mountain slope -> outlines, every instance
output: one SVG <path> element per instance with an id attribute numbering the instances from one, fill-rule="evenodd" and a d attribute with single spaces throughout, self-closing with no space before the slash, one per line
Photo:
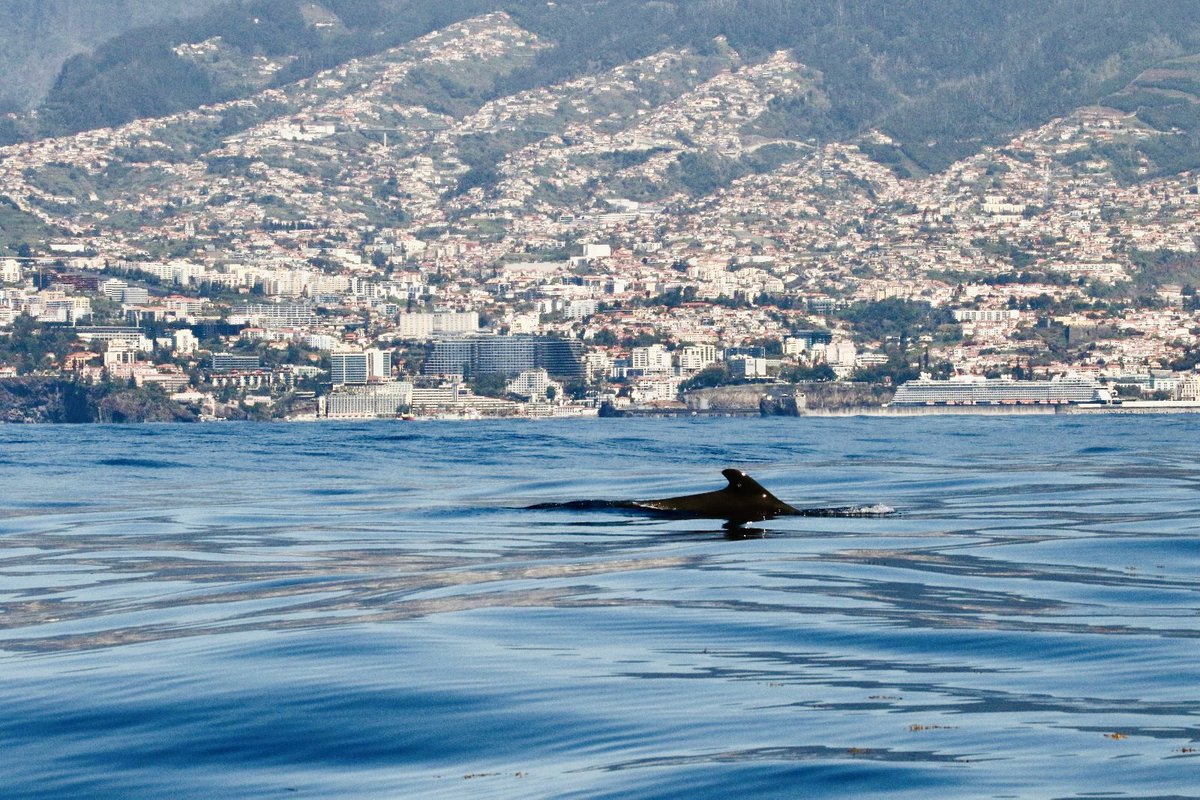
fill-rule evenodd
<path id="1" fill-rule="evenodd" d="M 984 5 L 963 0 L 862 0 L 853 4 L 835 0 L 583 0 L 553 4 L 527 0 L 243 0 L 189 21 L 134 32 L 66 65 L 36 123 L 27 120 L 7 136 L 70 132 L 247 96 L 265 85 L 280 86 L 348 59 L 383 51 L 453 22 L 495 10 L 507 11 L 517 23 L 549 44 L 533 61 L 491 86 L 469 88 L 477 102 L 596 73 L 669 48 L 690 47 L 703 54 L 720 38 L 742 57 L 757 60 L 779 50 L 822 74 L 826 104 L 820 109 L 777 102 L 769 122 L 777 133 L 790 138 L 838 139 L 879 127 L 897 142 L 899 163 L 909 170 L 932 171 L 1025 128 L 1112 95 L 1143 72 L 1200 50 L 1200 22 L 1191 3 L 1170 0 L 1149 6 L 1136 0 L 1022 0 Z"/>
<path id="2" fill-rule="evenodd" d="M 791 308 L 811 297 L 926 296 L 980 276 L 1005 280 L 1035 264 L 1070 284 L 1102 272 L 1099 298 L 1169 283 L 1199 282 L 1194 231 L 1194 176 L 1170 172 L 1169 156 L 1188 133 L 1148 125 L 1141 115 L 1190 102 L 1189 57 L 1172 58 L 1109 95 L 1114 99 L 1146 97 L 1136 112 L 1084 107 L 928 175 L 905 175 L 903 142 L 874 129 L 843 143 L 831 138 L 835 90 L 823 72 L 796 60 L 794 49 L 743 55 L 722 37 L 698 46 L 676 46 L 562 81 L 513 90 L 545 67 L 557 46 L 503 12 L 478 16 L 298 81 L 204 108 L 0 149 L 0 243 L 11 251 L 53 252 L 62 246 L 103 254 L 102 260 L 170 271 L 172 258 L 216 268 L 222 285 L 244 286 L 251 269 L 272 287 L 295 286 L 293 272 L 314 271 L 336 276 L 410 267 L 437 285 L 485 286 L 497 296 L 507 296 L 505 272 L 547 268 L 559 280 L 576 280 L 563 259 L 584 242 L 612 242 L 627 254 L 612 267 L 623 281 L 645 281 L 641 299 L 658 292 L 677 306 L 698 298 L 716 301 L 763 295 Z"/>
<path id="3" fill-rule="evenodd" d="M 65 60 L 78 53 L 84 52 L 126 31 L 152 24 L 199 14 L 221 0 L 38 0 L 0 0 L 0 72 L 6 79 L 0 86 L 0 111 L 21 111 L 39 104 L 53 84 Z"/>

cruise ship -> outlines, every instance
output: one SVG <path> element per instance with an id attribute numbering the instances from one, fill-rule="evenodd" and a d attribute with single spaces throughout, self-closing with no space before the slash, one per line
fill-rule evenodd
<path id="1" fill-rule="evenodd" d="M 1111 391 L 1101 386 L 1093 379 L 1081 377 L 1056 377 L 1047 381 L 1017 381 L 1010 378 L 987 378 L 976 376 L 964 376 L 943 380 L 935 380 L 923 375 L 920 379 L 907 382 L 899 387 L 890 405 L 895 406 L 939 405 L 1028 405 L 1109 404 L 1113 402 Z"/>

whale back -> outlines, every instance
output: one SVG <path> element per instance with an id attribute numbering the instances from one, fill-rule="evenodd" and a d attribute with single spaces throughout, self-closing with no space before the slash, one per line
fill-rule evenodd
<path id="1" fill-rule="evenodd" d="M 694 517 L 722 519 L 735 523 L 741 523 L 765 520 L 779 516 L 799 513 L 795 508 L 777 498 L 744 472 L 732 468 L 723 470 L 722 475 L 728 480 L 728 485 L 720 490 L 698 494 L 638 502 L 639 507 Z"/>

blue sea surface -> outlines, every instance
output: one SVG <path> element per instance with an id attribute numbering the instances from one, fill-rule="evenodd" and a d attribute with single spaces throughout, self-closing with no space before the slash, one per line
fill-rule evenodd
<path id="1" fill-rule="evenodd" d="M 601 421 L 0 427 L 0 796 L 7 798 L 283 798 L 1200 797 L 1200 416 L 1057 416 Z M 783 518 L 727 533 L 718 522 L 644 518 L 612 511 L 525 510 L 529 504 L 580 499 L 643 499 L 718 489 L 724 466 L 742 467 L 782 499 L 805 507 L 887 504 L 899 513 L 881 518 Z"/>

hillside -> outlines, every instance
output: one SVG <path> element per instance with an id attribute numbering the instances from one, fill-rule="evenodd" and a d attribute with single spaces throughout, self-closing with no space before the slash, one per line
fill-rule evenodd
<path id="1" fill-rule="evenodd" d="M 545 86 L 504 93 L 535 69 L 555 46 L 502 13 L 472 19 L 302 81 L 193 111 L 13 148 L 0 176 L 10 219 L 83 233 L 91 229 L 150 245 L 138 233 L 145 224 L 224 232 L 222 246 L 234 246 L 235 231 L 300 222 L 319 225 L 476 226 L 475 216 L 486 209 L 525 208 L 555 215 L 567 208 L 605 210 L 604 194 L 657 204 L 677 195 L 701 197 L 741 177 L 765 173 L 813 153 L 813 146 L 780 130 L 778 107 L 807 107 L 821 115 L 830 107 L 818 73 L 780 52 L 749 62 L 720 39 L 699 48 L 669 48 L 603 71 Z"/>
<path id="2" fill-rule="evenodd" d="M 787 138 L 842 139 L 876 127 L 896 141 L 896 150 L 877 154 L 904 171 L 935 171 L 962 157 L 1069 110 L 1109 99 L 1146 71 L 1169 76 L 1200 49 L 1200 21 L 1189 2 L 1162 2 L 1149 7 L 1134 0 L 1066 0 L 980 4 L 956 0 L 925 2 L 754 0 L 731 3 L 720 0 L 598 0 L 552 4 L 528 0 L 245 0 L 226 3 L 196 18 L 133 31 L 67 63 L 37 118 L 7 123 L 7 138 L 72 132 L 249 96 L 266 87 L 280 87 L 351 58 L 381 52 L 468 17 L 500 9 L 548 45 L 533 61 L 490 85 L 459 87 L 460 97 L 445 97 L 448 86 L 425 86 L 430 105 L 470 97 L 475 103 L 600 72 L 667 49 L 693 48 L 702 54 L 720 37 L 742 59 L 753 61 L 779 51 L 822 75 L 823 106 L 779 100 L 764 124 Z M 1192 131 L 1197 121 L 1185 86 L 1164 89 L 1183 92 L 1153 119 Z M 1133 91 L 1122 99 L 1137 107 L 1141 95 Z"/>
<path id="3" fill-rule="evenodd" d="M 79 135 L 15 147 L 0 175 L 0 229 L 10 247 L 65 233 L 104 232 L 152 254 L 165 252 L 139 235 L 143 225 L 215 232 L 218 247 L 237 249 L 236 231 L 290 224 L 401 227 L 417 231 L 466 230 L 473 236 L 502 235 L 505 224 L 482 219 L 517 212 L 556 216 L 565 212 L 597 214 L 675 203 L 694 214 L 736 215 L 754 207 L 748 193 L 767 199 L 784 186 L 810 193 L 814 182 L 865 205 L 898 191 L 895 181 L 923 172 L 916 162 L 931 153 L 923 135 L 916 144 L 888 131 L 903 109 L 880 115 L 879 128 L 858 135 L 837 76 L 796 59 L 796 48 L 764 51 L 721 35 L 695 45 L 671 46 L 607 67 L 592 61 L 584 73 L 546 83 L 554 73 L 575 73 L 561 52 L 563 31 L 538 32 L 512 15 L 497 13 L 473 18 L 278 87 L 287 61 L 280 32 L 276 56 L 260 55 L 231 67 L 231 40 L 177 49 L 198 70 L 225 69 L 225 91 L 239 98 Z M 1102 98 L 1143 130 L 1064 151 L 1063 170 L 1098 161 L 1125 183 L 1174 174 L 1200 164 L 1200 150 L 1192 147 L 1197 57 L 1164 58 Z M 333 35 L 338 21 L 309 3 L 296 25 L 317 37 Z M 596 38 L 603 39 L 614 3 L 581 3 L 573 13 L 596 14 Z M 1017 158 L 1003 170 L 1024 177 L 1030 167 Z M 841 137 L 852 137 L 853 151 L 827 148 Z M 273 19 L 278 33 L 288 26 L 286 15 Z M 992 189 L 1002 188 L 1004 175 L 994 175 Z M 529 13 L 546 28 L 549 18 Z M 255 81 L 241 67 L 262 73 Z"/>

